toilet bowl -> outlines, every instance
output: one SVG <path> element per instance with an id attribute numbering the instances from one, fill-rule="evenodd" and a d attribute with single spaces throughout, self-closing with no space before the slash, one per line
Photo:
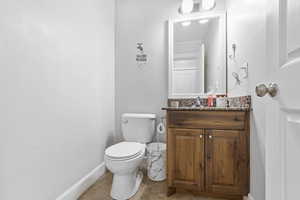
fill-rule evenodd
<path id="1" fill-rule="evenodd" d="M 109 147 L 105 150 L 105 154 L 104 158 L 107 169 L 112 172 L 113 176 L 113 180 L 111 192 L 111 198 L 118 200 L 126 200 L 132 197 L 137 192 L 142 181 L 143 175 L 141 171 L 139 171 L 139 167 L 143 160 L 145 155 L 146 147 L 146 143 L 150 143 L 154 135 L 155 121 L 156 116 L 153 114 L 122 114 L 122 133 L 124 137 L 125 141 L 116 144 Z"/>
<path id="2" fill-rule="evenodd" d="M 113 182 L 111 192 L 111 198 L 119 200 L 126 200 L 130 198 L 137 192 L 143 177 L 142 171 L 141 173 L 138 168 L 143 160 L 145 153 L 146 145 L 138 143 L 130 142 L 123 142 L 115 145 L 107 149 L 105 155 L 105 162 L 107 167 L 113 174 Z M 112 151 L 112 149 L 120 151 Z"/>

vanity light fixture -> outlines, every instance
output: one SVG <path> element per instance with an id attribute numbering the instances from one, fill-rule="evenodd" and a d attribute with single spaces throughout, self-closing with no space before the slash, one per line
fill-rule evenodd
<path id="1" fill-rule="evenodd" d="M 181 6 L 181 10 L 182 14 L 188 14 L 192 12 L 194 8 L 194 1 L 192 0 L 182 0 Z"/>
<path id="2" fill-rule="evenodd" d="M 180 24 L 185 27 L 186 27 L 191 25 L 191 21 L 185 21 Z"/>
<path id="3" fill-rule="evenodd" d="M 207 19 L 202 19 L 197 22 L 200 24 L 205 24 L 209 22 L 209 20 Z"/>
<path id="4" fill-rule="evenodd" d="M 211 9 L 215 8 L 216 4 L 215 0 L 202 0 L 202 9 L 205 10 L 213 10 Z"/>

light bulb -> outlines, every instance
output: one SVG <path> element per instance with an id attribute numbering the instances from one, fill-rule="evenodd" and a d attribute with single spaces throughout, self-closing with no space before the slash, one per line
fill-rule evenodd
<path id="1" fill-rule="evenodd" d="M 193 0 L 184 0 L 182 1 L 181 10 L 183 14 L 187 14 L 192 12 L 194 8 L 194 4 Z"/>
<path id="2" fill-rule="evenodd" d="M 205 10 L 210 10 L 214 8 L 216 4 L 215 0 L 202 0 L 202 8 Z"/>
<path id="3" fill-rule="evenodd" d="M 181 25 L 187 27 L 185 26 L 190 26 L 191 25 L 191 21 L 185 21 L 181 23 Z"/>
<path id="4" fill-rule="evenodd" d="M 198 23 L 201 24 L 205 24 L 209 22 L 209 20 L 207 19 L 201 19 L 203 20 L 199 20 Z"/>

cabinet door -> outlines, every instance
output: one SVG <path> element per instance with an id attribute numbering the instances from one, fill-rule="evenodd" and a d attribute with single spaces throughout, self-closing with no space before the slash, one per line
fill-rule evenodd
<path id="1" fill-rule="evenodd" d="M 180 187 L 182 188 L 202 190 L 204 189 L 204 139 L 203 130 L 183 129 L 168 129 L 168 187 Z"/>
<path id="2" fill-rule="evenodd" d="M 209 192 L 218 193 L 243 194 L 247 193 L 248 172 L 247 147 L 247 143 L 246 139 L 245 132 L 241 131 L 227 130 L 209 130 L 211 131 L 206 131 L 207 135 L 206 136 L 206 191 Z"/>

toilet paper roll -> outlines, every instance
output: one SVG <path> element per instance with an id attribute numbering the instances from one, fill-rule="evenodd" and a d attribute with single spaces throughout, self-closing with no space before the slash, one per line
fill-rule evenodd
<path id="1" fill-rule="evenodd" d="M 165 132 L 165 127 L 163 123 L 159 123 L 157 126 L 157 133 L 160 134 L 164 134 Z"/>

